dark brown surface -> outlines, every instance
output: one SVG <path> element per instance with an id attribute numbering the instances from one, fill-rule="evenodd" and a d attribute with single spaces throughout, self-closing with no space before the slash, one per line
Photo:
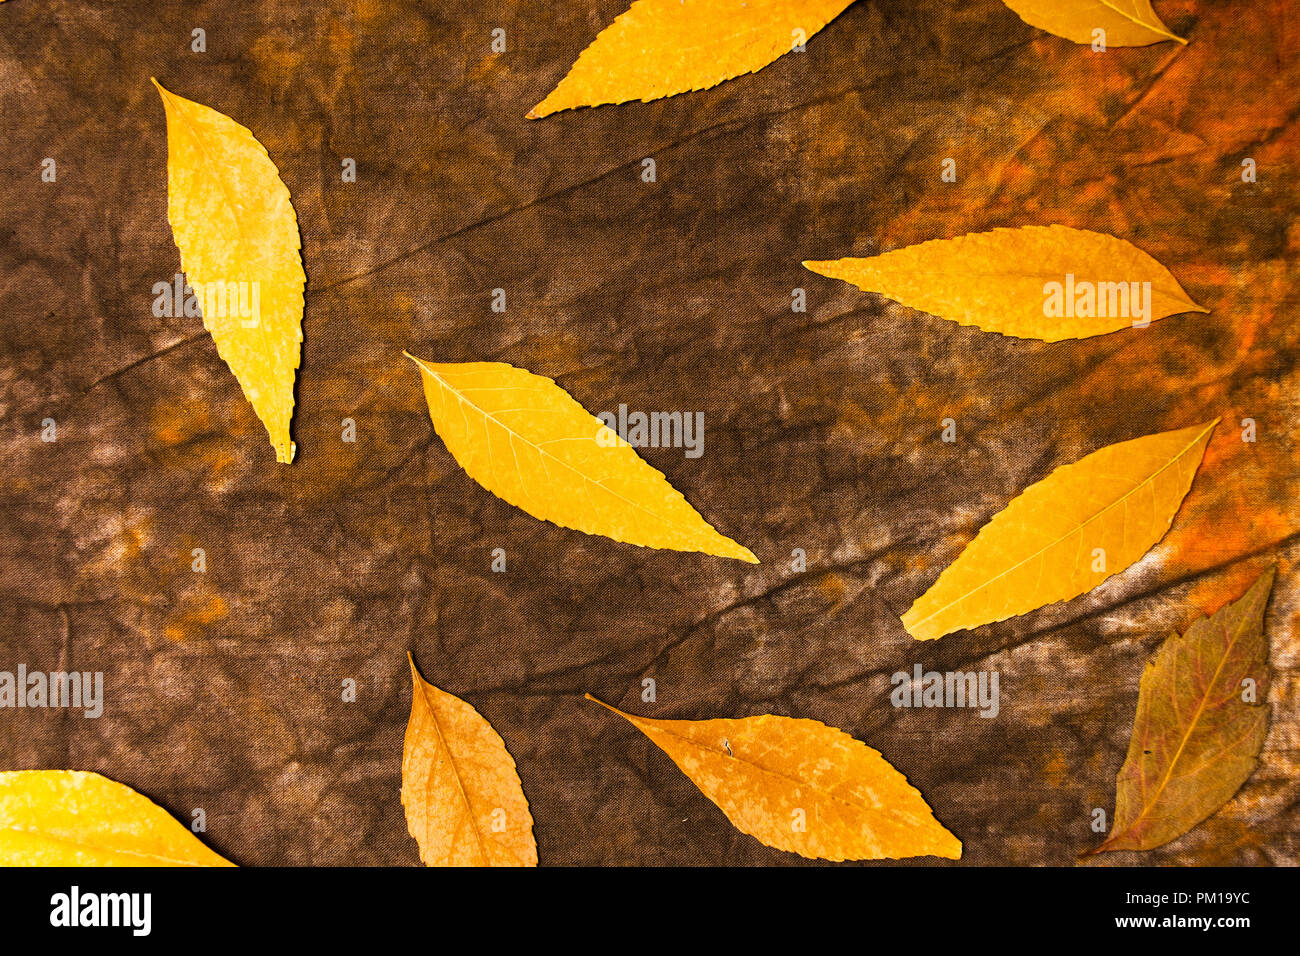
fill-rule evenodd
<path id="1" fill-rule="evenodd" d="M 585 690 L 633 711 L 680 718 L 776 713 L 821 718 L 880 748 L 965 843 L 964 863 L 1068 864 L 1100 839 L 1088 829 L 1092 807 L 1111 811 L 1144 661 L 1167 632 L 1238 595 L 1270 560 L 1281 572 L 1269 611 L 1274 714 L 1260 769 L 1224 811 L 1169 847 L 1104 862 L 1256 864 L 1300 862 L 1300 655 L 1297 648 L 1296 279 L 1297 34 L 1284 3 L 1158 2 L 1164 20 L 1192 42 L 1096 54 L 1027 27 L 996 0 L 856 3 L 796 55 L 710 92 L 523 120 L 625 0 L 589 4 L 428 2 L 112 3 L 12 0 L 0 6 L 0 345 L 0 668 L 104 670 L 107 706 L 98 721 L 58 712 L 0 711 L 0 768 L 90 768 L 139 789 L 182 818 L 204 806 L 207 844 L 240 864 L 417 864 L 398 798 L 401 740 L 409 706 L 408 647 L 431 682 L 468 700 L 495 725 L 518 762 L 543 863 L 788 864 L 802 862 L 742 835 L 636 730 L 580 699 Z M 593 412 L 618 406 L 705 412 L 705 455 L 643 452 L 713 524 L 755 551 L 763 565 L 637 548 L 540 523 L 475 486 L 434 436 L 407 348 L 434 361 L 504 360 L 553 377 Z M 180 269 L 166 218 L 165 123 L 148 76 L 249 126 L 267 148 L 295 199 L 309 280 L 292 466 L 277 466 L 263 430 L 197 319 L 154 318 L 151 287 Z M 1224 416 L 1171 535 L 1140 564 L 1082 599 L 933 643 L 914 643 L 897 619 L 983 523 L 1025 485 L 1102 445 Z M 1157 256 L 1211 312 L 1077 343 L 1016 342 L 910 311 L 801 269 L 800 260 L 860 254 L 996 226 L 1056 222 L 1117 234 Z M 1002 712 L 893 709 L 888 675 L 913 666 L 999 670 Z M 509 53 L 489 53 L 494 26 L 508 30 Z M 960 442 L 939 442 L 942 418 L 956 418 Z M 790 312 L 791 288 L 807 288 L 808 313 Z M 940 183 L 940 162 L 957 158 L 959 183 Z M 192 28 L 207 29 L 208 53 L 189 52 Z M 357 159 L 358 182 L 340 183 L 341 158 Z M 1241 183 L 1241 158 L 1258 161 L 1259 182 Z M 657 680 L 658 703 L 639 702 L 642 678 Z M 1241 418 L 1257 420 L 1259 441 L 1240 442 Z M 508 573 L 489 572 L 494 547 L 507 550 Z M 494 287 L 508 290 L 507 314 L 489 310 Z M 58 161 L 58 182 L 40 182 L 45 156 Z M 39 440 L 45 417 L 58 421 L 58 442 Z M 809 571 L 791 572 L 792 549 L 806 549 Z M 347 677 L 360 685 L 355 705 L 339 700 Z M 356 444 L 339 441 L 345 417 L 357 421 Z M 195 547 L 207 551 L 207 574 L 190 570 Z M 639 177 L 646 156 L 657 160 L 657 183 Z"/>

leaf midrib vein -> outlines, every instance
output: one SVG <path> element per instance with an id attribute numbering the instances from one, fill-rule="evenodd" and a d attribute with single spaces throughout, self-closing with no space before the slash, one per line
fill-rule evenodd
<path id="1" fill-rule="evenodd" d="M 458 792 L 465 807 L 466 814 L 475 837 L 483 863 L 490 866 L 491 862 L 472 806 L 469 800 L 453 750 L 449 745 L 438 721 L 436 711 L 429 698 L 425 681 L 417 674 L 416 679 L 428 715 L 439 743 L 447 755 L 457 787 Z M 426 774 L 423 783 L 426 805 L 425 813 L 427 825 L 428 807 L 431 803 L 429 798 L 430 776 Z"/>
<path id="2" fill-rule="evenodd" d="M 1097 0 L 1101 5 L 1111 10 L 1120 16 L 1154 33 L 1177 41 L 1185 45 L 1187 41 L 1183 38 L 1179 37 L 1161 26 L 1147 22 L 1118 7 L 1110 0 Z"/>
<path id="3" fill-rule="evenodd" d="M 91 841 L 72 839 L 54 835 L 42 830 L 26 828 L 10 824 L 3 829 L 27 835 L 34 835 L 42 839 L 70 846 L 86 848 L 98 852 L 103 852 L 140 859 L 157 860 L 176 865 L 196 867 L 206 865 L 161 854 L 117 848 L 98 844 Z"/>
<path id="4" fill-rule="evenodd" d="M 931 620 L 954 605 L 991 586 L 1002 578 L 1042 555 L 1071 536 L 1079 532 L 1114 508 L 1125 503 L 1142 488 L 1150 484 L 1165 471 L 1179 463 L 1192 447 L 1196 445 L 1206 433 L 1217 424 L 1217 419 L 1200 432 L 1182 449 L 1166 463 L 1129 491 L 1076 526 L 1066 533 L 1055 539 L 993 577 L 950 601 L 913 625 L 917 627 Z"/>
<path id="5" fill-rule="evenodd" d="M 708 754 L 721 756 L 797 786 L 805 786 L 828 799 L 855 810 L 881 813 L 887 816 L 904 816 L 900 811 L 883 805 L 874 807 L 843 798 L 826 790 L 809 780 L 802 780 L 764 766 L 751 759 L 744 759 L 728 753 L 724 750 L 716 751 L 692 739 L 665 728 L 660 724 L 659 730 L 666 734 Z"/>

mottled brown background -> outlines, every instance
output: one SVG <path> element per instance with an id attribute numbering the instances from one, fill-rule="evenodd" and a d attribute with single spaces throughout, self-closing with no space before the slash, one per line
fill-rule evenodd
<path id="1" fill-rule="evenodd" d="M 1102 862 L 1256 864 L 1300 862 L 1300 696 L 1296 321 L 1298 30 L 1287 2 L 1158 2 L 1160 14 L 1191 43 L 1094 53 L 1028 27 L 996 0 L 857 2 L 797 54 L 710 92 L 523 120 L 624 2 L 91 2 L 12 0 L 0 6 L 0 456 L 0 668 L 104 670 L 108 706 L 98 721 L 58 712 L 0 711 L 0 767 L 94 769 L 143 791 L 182 818 L 204 806 L 210 845 L 240 864 L 417 864 L 397 793 L 412 649 L 428 679 L 474 704 L 501 733 L 518 762 L 544 864 L 799 864 L 739 833 L 644 737 L 580 697 L 586 690 L 639 712 L 683 718 L 778 713 L 819 718 L 871 743 L 907 774 L 965 846 L 964 864 L 1067 864 L 1099 839 L 1088 828 L 1091 807 L 1111 809 L 1144 662 L 1165 634 L 1240 593 L 1269 561 L 1281 568 L 1269 615 L 1275 712 L 1260 769 L 1224 811 L 1169 847 Z M 644 452 L 705 516 L 761 556 L 761 566 L 628 546 L 542 524 L 484 492 L 460 471 L 432 431 L 417 375 L 401 349 L 440 361 L 504 360 L 553 377 L 588 407 L 704 411 L 705 456 Z M 153 317 L 151 287 L 180 269 L 166 218 L 165 117 L 149 76 L 248 125 L 268 148 L 295 200 L 309 279 L 292 466 L 277 466 L 263 430 L 197 319 Z M 1144 561 L 1085 597 L 1010 621 L 919 645 L 897 619 L 986 520 L 1027 484 L 1109 442 L 1225 417 L 1171 533 Z M 1175 316 L 1145 329 L 1054 345 L 1006 339 L 908 310 L 802 270 L 800 260 L 860 254 L 991 227 L 1056 222 L 1122 235 L 1159 258 L 1212 314 Z M 891 708 L 889 674 L 913 666 L 1000 670 L 1002 714 Z M 509 53 L 490 55 L 490 30 L 508 30 Z M 508 314 L 490 312 L 492 288 L 508 289 Z M 489 572 L 493 547 L 507 549 L 509 573 Z M 638 700 L 644 676 L 658 681 L 657 705 Z M 943 417 L 958 421 L 958 444 L 938 440 Z M 189 52 L 192 28 L 207 29 L 208 53 Z M 357 159 L 358 182 L 340 183 L 341 158 Z M 940 182 L 942 158 L 957 159 L 959 183 Z M 1258 421 L 1258 443 L 1239 441 L 1241 418 Z M 39 181 L 42 158 L 58 160 L 58 182 Z M 807 288 L 808 313 L 789 310 L 795 286 Z M 44 417 L 57 419 L 58 443 L 39 440 Z M 359 701 L 339 701 L 345 677 L 359 681 Z M 1260 166 L 1256 185 L 1238 175 L 1247 155 Z M 356 444 L 339 441 L 343 418 L 357 420 Z M 190 571 L 194 547 L 206 549 L 208 573 Z M 791 572 L 792 549 L 807 550 L 808 572 Z M 657 160 L 658 183 L 639 178 L 646 156 Z"/>

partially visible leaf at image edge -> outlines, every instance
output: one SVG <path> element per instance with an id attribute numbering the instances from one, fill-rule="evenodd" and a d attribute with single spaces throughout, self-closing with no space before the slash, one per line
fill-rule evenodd
<path id="1" fill-rule="evenodd" d="M 412 706 L 404 741 L 401 796 L 409 830 L 419 848 L 421 860 L 428 866 L 536 866 L 538 859 L 530 810 L 513 760 L 499 734 L 470 704 L 424 681 L 408 653 L 412 682 Z"/>
<path id="2" fill-rule="evenodd" d="M 206 847 L 171 814 L 130 788 L 93 772 L 61 770 L 0 771 L 0 866 L 111 867 L 235 866 Z"/>
<path id="3" fill-rule="evenodd" d="M 1104 31 L 1104 42 L 1107 47 L 1144 46 L 1168 40 L 1186 44 L 1186 40 L 1170 32 L 1154 11 L 1150 0 L 1002 0 L 1005 4 L 1030 25 L 1079 44 L 1092 44 L 1100 39 L 1095 31 Z"/>
<path id="4" fill-rule="evenodd" d="M 1265 701 L 1268 689 L 1268 642 L 1262 626 L 1276 568 L 1268 568 L 1242 597 L 1209 617 L 1198 618 L 1183 635 L 1171 634 L 1146 666 L 1141 677 L 1138 704 L 1127 758 L 1117 777 L 1116 805 L 1110 838 L 1086 855 L 1110 851 L 1154 849 L 1184 834 L 1222 807 L 1254 772 L 1265 737 L 1271 708 Z"/>
<path id="5" fill-rule="evenodd" d="M 757 72 L 808 39 L 843 11 L 853 0 L 638 0 L 595 38 L 554 90 L 526 115 L 532 120 L 566 109 L 635 100 L 648 101 L 685 92 L 706 89 L 743 74 Z"/>

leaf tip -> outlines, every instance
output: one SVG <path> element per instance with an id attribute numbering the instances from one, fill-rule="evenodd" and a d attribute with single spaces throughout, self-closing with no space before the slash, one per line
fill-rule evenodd
<path id="1" fill-rule="evenodd" d="M 428 683 L 424 679 L 420 671 L 418 666 L 414 660 L 413 653 L 408 649 L 407 655 L 413 681 L 417 686 L 423 683 Z"/>
<path id="2" fill-rule="evenodd" d="M 1117 835 L 1110 837 L 1097 846 L 1085 850 L 1078 855 L 1079 860 L 1087 860 L 1106 852 L 1113 852 L 1110 845 L 1118 838 Z"/>
<path id="3" fill-rule="evenodd" d="M 1256 591 L 1262 591 L 1267 602 L 1267 596 L 1271 593 L 1276 576 L 1277 570 L 1277 564 L 1275 563 L 1270 565 L 1261 572 L 1247 592 L 1246 597 L 1251 597 Z"/>
<path id="4" fill-rule="evenodd" d="M 923 627 L 929 618 L 920 618 L 915 606 L 919 599 L 910 609 L 900 617 L 900 621 L 907 633 L 917 641 L 924 641 L 937 639 L 944 634 L 930 632 L 934 629 Z"/>
<path id="5" fill-rule="evenodd" d="M 151 76 L 150 81 L 158 92 L 165 105 L 174 95 L 162 85 L 155 77 Z"/>
<path id="6" fill-rule="evenodd" d="M 710 554 L 715 556 L 738 560 L 753 564 L 761 563 L 751 550 L 738 542 L 712 529 L 717 536 L 713 544 L 707 544 L 701 549 L 702 553 Z"/>
<path id="7" fill-rule="evenodd" d="M 415 704 L 415 696 L 418 696 L 418 692 L 422 685 L 431 686 L 424 679 L 413 657 L 412 651 L 408 650 L 407 654 L 413 689 L 412 707 L 414 708 Z"/>
<path id="8" fill-rule="evenodd" d="M 552 102 L 555 96 L 555 91 L 553 91 L 540 102 L 530 109 L 526 115 L 526 119 L 541 119 L 567 107 L 562 106 L 556 107 Z"/>

